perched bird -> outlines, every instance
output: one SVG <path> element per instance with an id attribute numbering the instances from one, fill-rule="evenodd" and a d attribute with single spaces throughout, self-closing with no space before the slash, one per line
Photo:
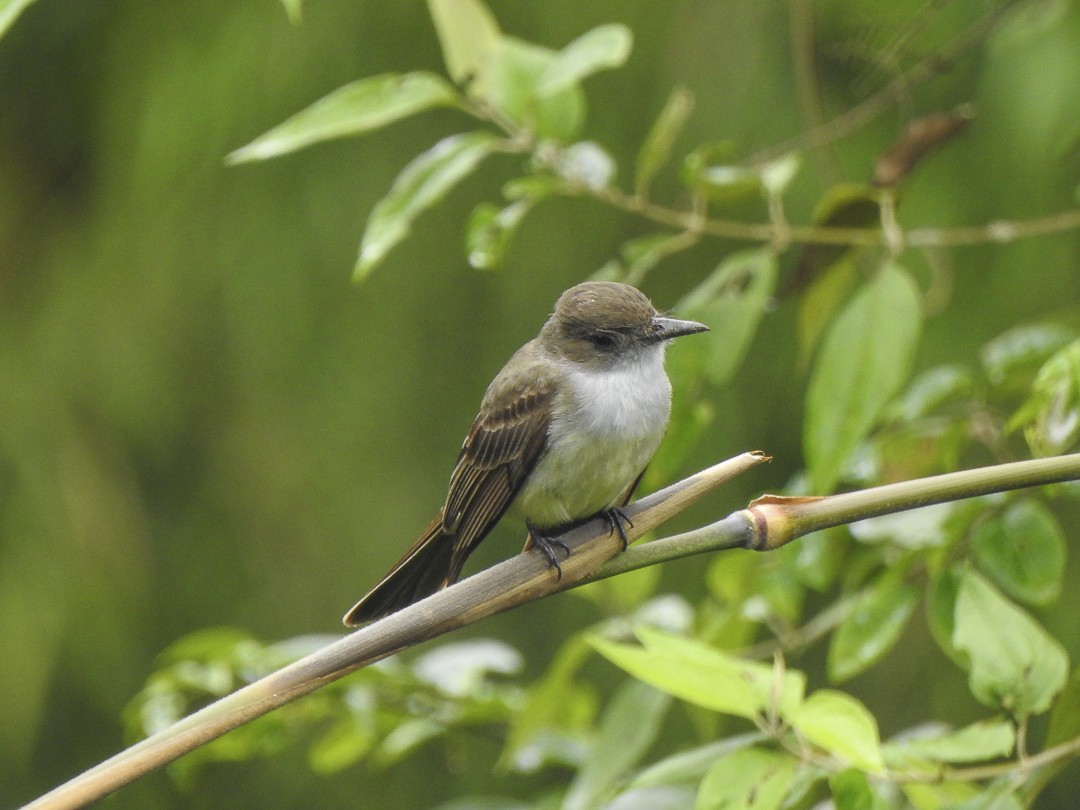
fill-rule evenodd
<path id="1" fill-rule="evenodd" d="M 567 549 L 554 537 L 566 529 L 603 513 L 626 542 L 619 507 L 625 505 L 662 438 L 669 420 L 671 387 L 664 369 L 664 349 L 670 339 L 708 330 L 703 324 L 661 316 L 644 294 L 629 285 L 611 282 L 584 282 L 564 292 L 537 337 L 517 351 L 488 387 L 453 470 L 445 504 L 413 545 L 372 590 L 343 617 L 344 625 L 353 626 L 382 617 L 457 581 L 465 561 L 508 509 L 526 522 L 530 544 L 539 548 L 557 568 L 556 547 Z"/>

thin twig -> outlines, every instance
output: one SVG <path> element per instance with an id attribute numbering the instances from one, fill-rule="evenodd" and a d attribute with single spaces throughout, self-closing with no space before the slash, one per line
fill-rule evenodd
<path id="1" fill-rule="evenodd" d="M 962 33 L 948 46 L 926 57 L 875 94 L 853 108 L 823 124 L 788 140 L 760 151 L 751 158 L 750 165 L 759 165 L 770 162 L 792 151 L 817 149 L 857 131 L 896 103 L 904 99 L 913 87 L 923 83 L 944 71 L 965 53 L 986 39 L 996 27 L 1007 12 L 1020 3 L 1029 0 L 1007 0 L 996 7 Z"/>

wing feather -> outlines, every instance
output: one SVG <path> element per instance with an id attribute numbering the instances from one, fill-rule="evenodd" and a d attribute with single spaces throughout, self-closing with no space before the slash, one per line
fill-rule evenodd
<path id="1" fill-rule="evenodd" d="M 518 392 L 499 408 L 486 407 L 473 423 L 452 474 L 449 491 L 444 507 L 444 530 L 456 535 L 454 559 L 461 563 L 497 522 L 509 506 L 521 485 L 542 453 L 546 441 L 553 387 L 533 387 L 526 393 Z"/>

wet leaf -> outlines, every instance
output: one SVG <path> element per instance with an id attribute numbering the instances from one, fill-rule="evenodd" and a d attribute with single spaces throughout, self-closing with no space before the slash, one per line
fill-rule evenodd
<path id="1" fill-rule="evenodd" d="M 288 153 L 318 142 L 355 135 L 374 130 L 428 109 L 457 105 L 460 100 L 458 93 L 443 79 L 432 73 L 416 72 L 405 74 L 387 74 L 358 80 L 336 90 L 249 143 L 229 154 L 225 161 L 230 164 L 266 159 Z"/>

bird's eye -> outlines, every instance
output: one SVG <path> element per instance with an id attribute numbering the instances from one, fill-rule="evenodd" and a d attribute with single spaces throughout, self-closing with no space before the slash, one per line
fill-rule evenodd
<path id="1" fill-rule="evenodd" d="M 588 336 L 589 342 L 598 349 L 607 351 L 615 347 L 616 339 L 615 335 L 605 332 L 594 332 Z"/>

